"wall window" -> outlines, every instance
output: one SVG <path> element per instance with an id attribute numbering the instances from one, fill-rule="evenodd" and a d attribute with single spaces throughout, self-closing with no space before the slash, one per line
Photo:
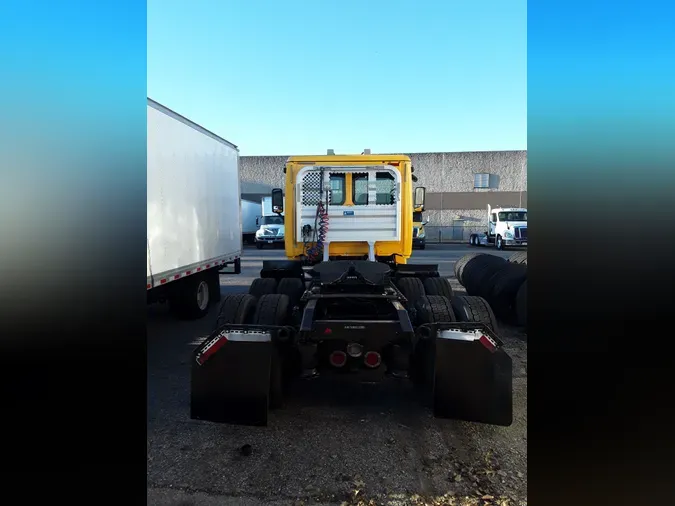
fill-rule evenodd
<path id="1" fill-rule="evenodd" d="M 479 188 L 481 189 L 490 187 L 490 173 L 474 173 L 474 188 Z"/>

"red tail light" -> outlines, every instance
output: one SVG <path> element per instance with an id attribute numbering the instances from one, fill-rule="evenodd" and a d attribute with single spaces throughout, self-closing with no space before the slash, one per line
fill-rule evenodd
<path id="1" fill-rule="evenodd" d="M 341 351 L 334 351 L 329 358 L 330 364 L 335 367 L 341 367 L 345 365 L 347 360 L 347 356 L 345 352 Z"/>
<path id="2" fill-rule="evenodd" d="M 380 354 L 376 352 L 371 351 L 366 353 L 364 359 L 364 363 L 367 367 L 372 368 L 378 368 L 381 363 L 381 358 Z"/>

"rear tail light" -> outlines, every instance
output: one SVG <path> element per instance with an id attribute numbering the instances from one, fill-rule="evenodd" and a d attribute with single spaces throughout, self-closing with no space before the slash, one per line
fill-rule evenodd
<path id="1" fill-rule="evenodd" d="M 334 367 L 342 367 L 346 364 L 347 356 L 345 352 L 341 351 L 334 351 L 329 358 L 330 364 Z"/>
<path id="2" fill-rule="evenodd" d="M 364 359 L 364 363 L 367 367 L 372 368 L 378 368 L 381 363 L 381 358 L 380 354 L 376 352 L 371 351 L 366 353 Z"/>

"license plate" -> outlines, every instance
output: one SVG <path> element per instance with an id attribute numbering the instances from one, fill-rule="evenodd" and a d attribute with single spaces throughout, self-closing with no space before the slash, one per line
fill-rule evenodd
<path id="1" fill-rule="evenodd" d="M 527 242 L 523 242 L 522 244 L 523 246 L 527 246 Z"/>
<path id="2" fill-rule="evenodd" d="M 268 240 L 267 243 L 269 244 L 273 244 L 274 241 L 270 240 Z"/>

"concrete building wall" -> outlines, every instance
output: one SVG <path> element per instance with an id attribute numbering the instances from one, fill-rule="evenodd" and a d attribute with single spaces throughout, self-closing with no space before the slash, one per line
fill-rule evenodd
<path id="1" fill-rule="evenodd" d="M 492 152 L 436 153 L 409 153 L 418 180 L 417 186 L 425 186 L 427 191 L 426 210 L 425 217 L 429 222 L 427 235 L 430 241 L 467 240 L 470 233 L 484 228 L 487 205 L 498 206 L 527 206 L 527 151 L 498 151 Z M 241 156 L 242 197 L 255 200 L 266 194 L 274 187 L 283 187 L 283 168 L 288 156 Z M 490 187 L 486 189 L 474 189 L 474 176 L 477 172 L 490 174 Z"/>

